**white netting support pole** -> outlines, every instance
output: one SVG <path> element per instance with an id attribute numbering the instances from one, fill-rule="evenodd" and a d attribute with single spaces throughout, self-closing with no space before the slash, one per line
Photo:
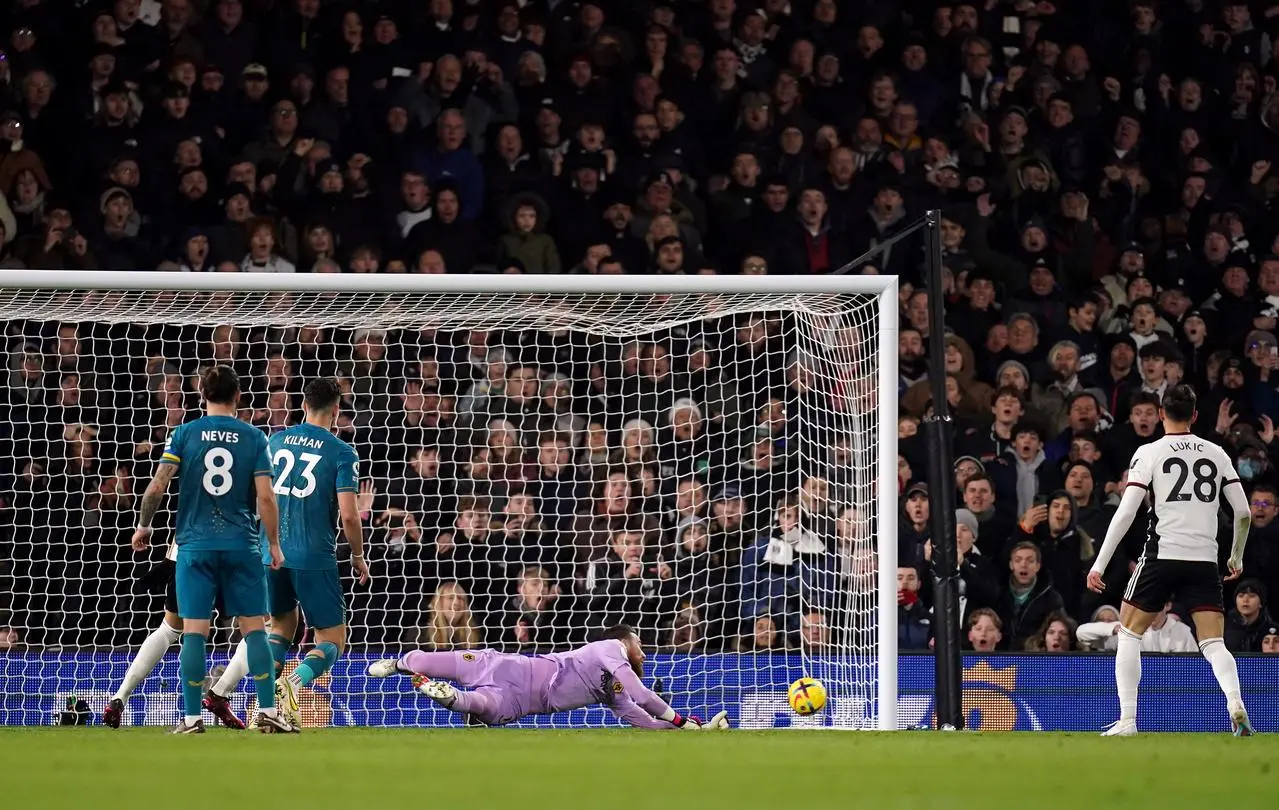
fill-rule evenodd
<path id="1" fill-rule="evenodd" d="M 878 390 L 878 457 L 877 520 L 879 592 L 878 597 L 878 671 L 877 675 L 878 705 L 877 718 L 879 731 L 898 731 L 898 709 L 897 540 L 898 516 L 897 408 L 895 404 L 898 384 L 898 322 L 899 316 L 898 283 L 894 276 L 890 285 L 879 293 Z"/>

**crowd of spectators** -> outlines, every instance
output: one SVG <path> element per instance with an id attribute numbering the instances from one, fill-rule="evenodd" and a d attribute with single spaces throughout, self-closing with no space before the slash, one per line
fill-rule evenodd
<path id="1" fill-rule="evenodd" d="M 149 560 L 128 548 L 139 497 L 173 428 L 199 415 L 198 374 L 209 363 L 229 364 L 244 382 L 241 417 L 271 433 L 298 422 L 304 381 L 321 376 L 337 377 L 345 393 L 335 431 L 359 450 L 363 480 L 358 496 L 374 579 L 366 588 L 349 583 L 351 642 L 371 646 L 561 648 L 585 640 L 592 630 L 623 621 L 639 628 L 646 641 L 668 651 L 826 649 L 872 639 L 877 571 L 871 521 L 853 505 L 846 451 L 856 416 L 839 425 L 799 417 L 828 403 L 787 343 L 796 327 L 788 315 L 753 313 L 710 319 L 643 338 L 605 339 L 575 333 L 293 328 L 201 328 L 171 324 L 12 324 L 20 342 L 2 389 L 0 435 L 7 448 L 0 561 L 0 618 L 27 647 L 125 645 L 152 626 L 169 568 L 161 560 L 171 536 L 171 518 L 163 519 Z"/>
<path id="2" fill-rule="evenodd" d="M 1249 490 L 1254 521 L 1242 581 L 1227 592 L 1229 646 L 1238 651 L 1279 650 L 1266 596 L 1279 588 L 1276 420 L 1279 416 L 1279 164 L 1279 3 L 1274 0 L 816 0 L 377 2 L 198 0 L 14 1 L 0 16 L 0 268 L 291 272 L 801 274 L 828 273 L 901 234 L 927 208 L 943 209 L 944 290 L 921 287 L 922 240 L 910 235 L 851 270 L 900 276 L 900 645 L 913 650 L 932 643 L 930 492 L 954 487 L 967 640 L 977 650 L 1102 648 L 1142 539 L 1134 528 L 1095 597 L 1082 587 L 1136 447 L 1159 436 L 1158 401 L 1167 384 L 1188 380 L 1201 394 L 1197 431 L 1228 447 Z M 367 643 L 562 645 L 603 619 L 638 618 L 653 640 L 675 649 L 855 644 L 876 560 L 865 544 L 875 518 L 850 506 L 839 446 L 804 467 L 796 413 L 835 394 L 812 379 L 783 346 L 787 317 L 760 314 L 609 345 L 545 334 L 199 330 L 9 323 L 1 439 L 6 443 L 0 618 L 3 644 L 120 643 L 148 599 L 131 586 L 137 564 L 118 542 L 167 431 L 195 412 L 192 376 L 202 362 L 233 362 L 252 383 L 249 418 L 273 431 L 296 417 L 298 381 L 318 373 L 338 374 L 350 391 L 342 428 L 372 466 L 365 506 L 384 586 L 351 597 Z M 929 481 L 920 421 L 931 409 L 928 375 L 943 374 L 956 429 L 954 481 Z M 1179 648 L 1185 606 L 1172 605 L 1148 645 Z M 946 324 L 930 323 L 929 294 L 947 297 Z M 945 370 L 928 367 L 927 347 L 945 341 Z"/>

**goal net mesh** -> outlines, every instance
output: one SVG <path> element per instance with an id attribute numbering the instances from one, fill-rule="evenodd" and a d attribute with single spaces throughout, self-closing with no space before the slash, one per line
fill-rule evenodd
<path id="1" fill-rule="evenodd" d="M 784 715 L 787 683 L 803 673 L 825 681 L 833 707 L 823 718 L 791 718 L 790 723 L 875 728 L 877 570 L 875 531 L 878 309 L 875 296 L 828 294 L 515 294 L 304 292 L 287 293 L 0 290 L 0 316 L 7 322 L 0 465 L 0 723 L 49 723 L 72 696 L 101 712 L 136 647 L 161 620 L 177 494 L 170 493 L 148 555 L 128 548 L 138 503 L 171 430 L 201 413 L 195 384 L 201 369 L 215 362 L 232 365 L 242 377 L 242 418 L 271 433 L 301 421 L 301 387 L 316 376 L 337 376 L 345 393 L 336 432 L 359 450 L 371 584 L 354 583 L 345 544 L 338 552 L 349 608 L 348 652 L 302 699 L 306 725 L 396 725 L 457 723 L 402 681 L 372 682 L 362 676 L 367 660 L 413 649 L 497 649 L 524 654 L 568 649 L 613 622 L 633 623 L 650 651 L 649 672 L 678 711 L 705 716 L 727 706 L 742 727 L 771 727 Z M 175 648 L 129 700 L 125 723 L 166 724 L 177 718 L 179 698 Z M 598 708 L 524 721 L 529 724 L 598 725 L 615 721 Z M 227 618 L 215 619 L 211 663 L 225 662 L 238 637 Z M 234 704 L 243 714 L 253 691 L 246 680 Z"/>

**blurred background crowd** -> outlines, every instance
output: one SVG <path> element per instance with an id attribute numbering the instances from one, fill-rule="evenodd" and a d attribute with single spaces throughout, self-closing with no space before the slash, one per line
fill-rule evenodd
<path id="1" fill-rule="evenodd" d="M 0 267 L 179 271 L 659 274 L 895 273 L 901 278 L 899 640 L 907 650 L 931 644 L 930 490 L 955 487 L 967 641 L 978 650 L 1104 648 L 1142 537 L 1134 528 L 1097 598 L 1082 587 L 1135 448 L 1159 435 L 1158 400 L 1168 384 L 1186 379 L 1202 393 L 1197 431 L 1227 445 L 1250 492 L 1254 521 L 1243 580 L 1227 594 L 1229 645 L 1237 651 L 1279 651 L 1266 597 L 1279 585 L 1275 422 L 1279 417 L 1279 222 L 1277 0 L 762 0 L 513 0 L 323 3 L 318 0 L 116 0 L 112 3 L 15 0 L 0 17 Z M 852 450 L 803 435 L 797 415 L 806 407 L 838 413 L 837 393 L 789 354 L 790 316 L 763 313 L 612 344 L 539 333 L 208 332 L 12 322 L 6 327 L 4 553 L 0 555 L 0 645 L 122 644 L 151 622 L 121 537 L 167 431 L 195 412 L 191 375 L 206 361 L 232 361 L 252 383 L 249 418 L 273 430 L 296 418 L 298 381 L 320 372 L 340 375 L 350 391 L 344 430 L 372 466 L 365 506 L 384 585 L 351 597 L 366 643 L 564 645 L 607 618 L 633 617 L 667 648 L 767 649 L 859 643 L 875 516 L 852 509 L 844 472 Z M 928 481 L 919 422 L 931 409 L 927 377 L 943 373 L 956 423 L 954 480 Z M 926 208 L 943 208 L 944 290 L 922 289 L 920 239 L 894 241 Z M 1194 645 L 1174 604 L 1148 644 Z M 930 323 L 928 295 L 947 296 L 946 324 Z M 929 368 L 927 346 L 945 340 L 946 369 Z M 868 264 L 847 263 L 888 242 Z"/>

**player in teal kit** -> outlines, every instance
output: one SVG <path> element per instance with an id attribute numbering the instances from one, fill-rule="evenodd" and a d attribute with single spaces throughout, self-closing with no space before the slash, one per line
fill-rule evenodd
<path id="1" fill-rule="evenodd" d="M 341 390 L 335 379 L 312 380 L 304 389 L 305 422 L 270 437 L 269 452 L 274 471 L 273 489 L 280 507 L 280 539 L 285 558 L 284 567 L 268 572 L 271 624 L 270 647 L 276 663 L 282 666 L 297 630 L 299 606 L 314 634 L 314 647 L 290 675 L 279 679 L 276 685 L 287 718 L 297 725 L 297 691 L 328 671 L 342 653 L 345 643 L 346 604 L 336 562 L 337 527 L 339 523 L 351 547 L 352 567 L 362 585 L 370 578 L 363 552 L 362 529 L 357 503 L 358 459 L 355 449 L 330 432 L 338 414 Z M 230 711 L 228 696 L 243 676 L 247 650 L 243 645 L 207 697 L 204 705 L 216 714 Z"/>
<path id="2" fill-rule="evenodd" d="M 133 549 L 140 551 L 148 546 L 152 522 L 173 477 L 180 479 L 176 539 L 178 550 L 175 575 L 179 616 L 183 619 L 180 659 L 184 714 L 173 733 L 204 733 L 200 697 L 207 670 L 206 643 L 215 600 L 220 595 L 229 614 L 236 617 L 246 643 L 249 664 L 265 718 L 259 727 L 265 732 L 296 730 L 275 711 L 271 653 L 265 636 L 263 615 L 267 607 L 267 584 L 259 538 L 265 531 L 271 568 L 278 569 L 284 560 L 278 537 L 278 511 L 271 485 L 271 471 L 265 434 L 236 417 L 240 392 L 239 378 L 231 367 L 216 365 L 201 374 L 201 392 L 207 415 L 178 427 L 169 437 L 158 469 L 141 502 L 139 521 L 133 537 Z"/>

